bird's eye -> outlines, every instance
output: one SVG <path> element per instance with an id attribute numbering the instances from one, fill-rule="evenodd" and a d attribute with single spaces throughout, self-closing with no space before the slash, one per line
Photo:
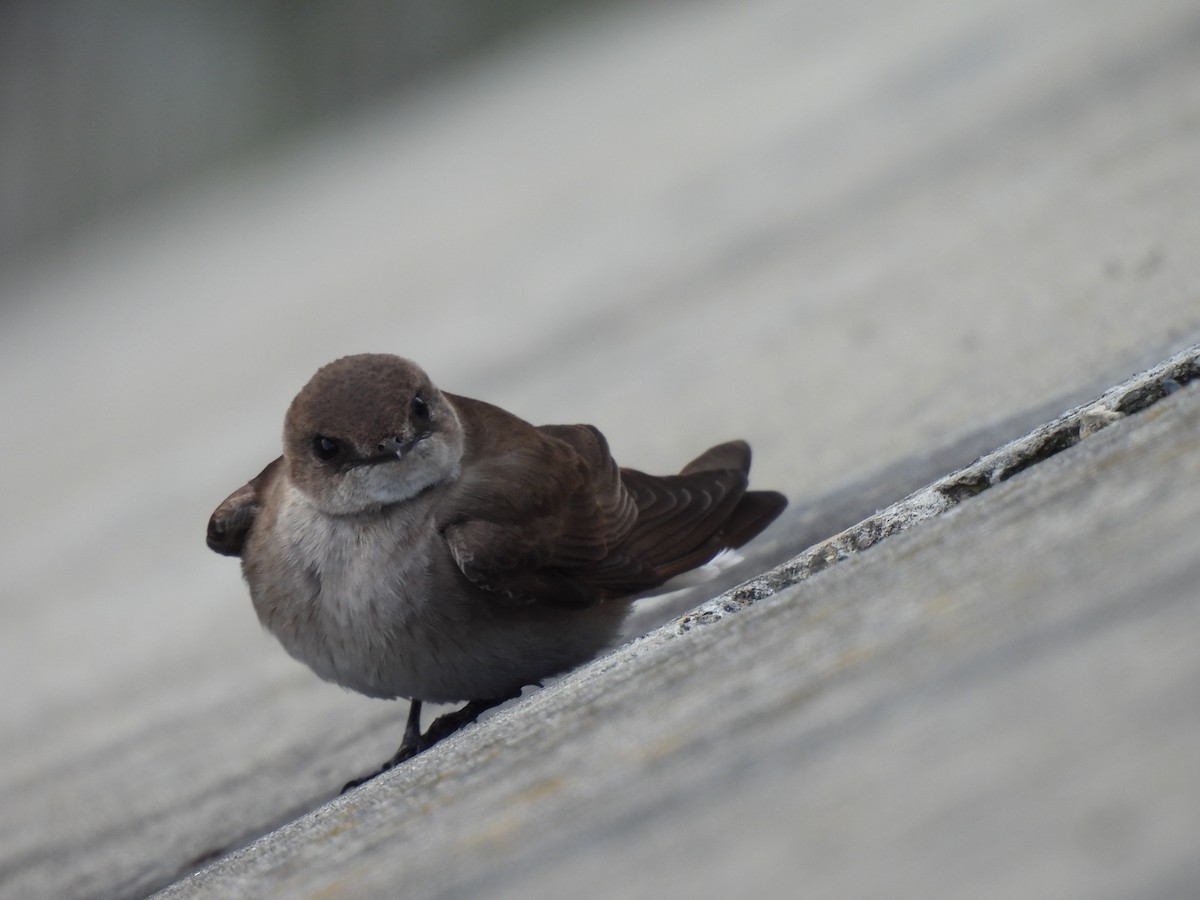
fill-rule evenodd
<path id="1" fill-rule="evenodd" d="M 330 462 L 337 456 L 340 450 L 340 445 L 336 440 L 323 436 L 319 435 L 314 438 L 312 448 L 314 456 L 319 460 L 323 462 Z"/>
<path id="2" fill-rule="evenodd" d="M 430 414 L 427 403 L 418 395 L 413 398 L 411 405 L 412 416 L 417 419 L 423 421 L 428 421 Z"/>

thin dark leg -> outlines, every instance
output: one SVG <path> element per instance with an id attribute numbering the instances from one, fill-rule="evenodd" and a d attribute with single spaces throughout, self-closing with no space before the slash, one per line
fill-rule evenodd
<path id="1" fill-rule="evenodd" d="M 421 737 L 420 720 L 421 716 L 422 700 L 410 700 L 410 708 L 403 737 L 401 746 L 388 763 L 387 768 L 392 767 L 419 752 Z"/>
<path id="2" fill-rule="evenodd" d="M 427 731 L 423 735 L 420 730 L 421 701 L 412 699 L 402 743 L 396 753 L 379 770 L 349 782 L 342 788 L 342 794 L 361 785 L 432 746 L 475 720 L 484 712 L 519 695 L 519 690 L 508 695 L 490 699 L 471 701 L 458 710 L 444 714 L 433 721 Z"/>
<path id="3" fill-rule="evenodd" d="M 377 770 L 366 775 L 347 782 L 343 787 L 341 793 L 345 793 L 363 784 L 377 776 L 416 755 L 423 748 L 420 727 L 420 719 L 422 700 L 410 700 L 410 706 L 402 743 L 394 755 Z"/>
<path id="4" fill-rule="evenodd" d="M 471 701 L 458 710 L 438 716 L 421 738 L 421 750 L 426 749 L 452 734 L 466 725 L 475 721 L 482 713 L 519 695 L 519 691 L 509 695 L 492 699 Z"/>

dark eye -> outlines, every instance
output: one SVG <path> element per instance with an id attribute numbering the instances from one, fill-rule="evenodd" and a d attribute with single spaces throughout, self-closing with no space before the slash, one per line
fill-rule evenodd
<path id="1" fill-rule="evenodd" d="M 427 403 L 419 396 L 415 396 L 412 401 L 411 406 L 412 416 L 416 419 L 424 421 L 428 421 L 430 414 Z"/>
<path id="2" fill-rule="evenodd" d="M 338 454 L 340 450 L 340 446 L 337 441 L 324 436 L 319 435 L 314 438 L 312 448 L 314 456 L 322 462 L 328 462 L 333 460 Z"/>

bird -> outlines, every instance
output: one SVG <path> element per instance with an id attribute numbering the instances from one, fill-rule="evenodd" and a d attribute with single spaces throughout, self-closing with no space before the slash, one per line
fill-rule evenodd
<path id="1" fill-rule="evenodd" d="M 673 475 L 655 476 L 617 465 L 600 430 L 585 424 L 536 426 L 490 403 L 441 391 L 415 362 L 393 354 L 365 353 L 341 357 L 321 367 L 295 396 L 284 417 L 282 454 L 220 504 L 208 521 L 206 544 L 219 554 L 238 557 L 257 617 L 288 653 L 326 680 L 371 697 L 410 700 L 401 747 L 379 769 L 346 784 L 347 791 L 411 758 L 521 691 L 591 660 L 614 644 L 634 600 L 760 534 L 788 505 L 783 493 L 747 489 L 751 455 L 748 443 L 736 439 L 709 448 Z M 465 703 L 460 707 L 421 729 L 422 703 Z"/>

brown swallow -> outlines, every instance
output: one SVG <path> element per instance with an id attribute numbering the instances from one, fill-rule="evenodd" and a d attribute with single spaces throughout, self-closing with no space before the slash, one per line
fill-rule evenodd
<path id="1" fill-rule="evenodd" d="M 294 399 L 284 420 L 283 455 L 219 505 L 208 523 L 208 545 L 217 552 L 240 557 L 256 613 L 289 653 L 326 679 L 371 697 L 411 699 L 403 744 L 379 773 L 416 754 L 532 684 L 581 664 L 612 645 L 635 597 L 752 539 L 780 514 L 788 501 L 778 492 L 746 491 L 751 451 L 744 441 L 725 442 L 706 451 L 674 475 L 660 477 L 617 466 L 600 431 L 588 425 L 534 426 L 494 405 L 440 391 L 416 364 L 392 355 L 366 354 L 344 357 L 320 369 Z M 420 731 L 421 702 L 468 702 Z"/>

